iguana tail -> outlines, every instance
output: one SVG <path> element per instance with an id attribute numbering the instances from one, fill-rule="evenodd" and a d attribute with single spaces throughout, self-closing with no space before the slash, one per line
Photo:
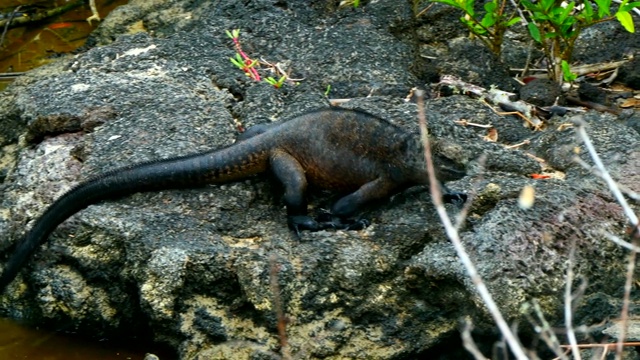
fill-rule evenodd
<path id="1" fill-rule="evenodd" d="M 139 164 L 111 171 L 82 183 L 65 194 L 48 207 L 35 223 L 22 242 L 18 244 L 5 266 L 0 279 L 0 294 L 16 276 L 27 260 L 34 252 L 40 244 L 44 243 L 59 224 L 82 209 L 105 200 L 114 199 L 140 192 L 199 187 L 212 183 L 222 183 L 241 179 L 265 171 L 268 165 L 268 153 L 257 148 L 253 141 L 247 140 L 227 148 L 194 155 Z"/>

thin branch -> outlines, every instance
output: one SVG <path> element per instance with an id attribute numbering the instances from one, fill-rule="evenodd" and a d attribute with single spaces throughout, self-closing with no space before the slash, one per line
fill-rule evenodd
<path id="1" fill-rule="evenodd" d="M 617 347 L 617 343 L 604 343 L 602 344 L 578 344 L 578 348 L 583 349 L 600 348 L 609 349 L 607 350 Z M 640 346 L 640 342 L 626 342 L 622 345 L 629 347 L 636 347 Z M 566 348 L 570 347 L 570 345 L 561 345 L 562 348 Z"/>
<path id="2" fill-rule="evenodd" d="M 277 323 L 278 335 L 280 343 L 280 349 L 283 360 L 290 360 L 291 356 L 288 345 L 288 338 L 286 333 L 286 329 L 288 322 L 287 316 L 285 314 L 283 309 L 282 298 L 280 293 L 279 278 L 280 265 L 277 262 L 276 255 L 272 254 L 269 259 L 270 265 L 270 272 L 269 276 L 270 280 L 270 286 L 273 298 L 273 309 L 277 318 Z"/>
<path id="3" fill-rule="evenodd" d="M 20 10 L 21 6 L 17 6 L 11 13 L 6 21 L 6 23 L 0 36 L 0 48 L 4 42 L 5 37 L 10 25 L 18 12 Z"/>
<path id="4" fill-rule="evenodd" d="M 573 121 L 576 125 L 576 131 L 578 135 L 582 140 L 599 172 L 617 201 L 622 207 L 625 214 L 630 221 L 632 225 L 633 232 L 640 232 L 638 218 L 628 204 L 622 193 L 612 178 L 602 162 L 585 130 L 586 123 L 584 121 L 581 116 L 573 118 Z"/>
<path id="5" fill-rule="evenodd" d="M 0 20 L 0 27 L 7 26 L 10 28 L 14 28 L 26 25 L 27 24 L 43 20 L 47 18 L 56 16 L 62 14 L 75 8 L 83 5 L 85 1 L 83 0 L 79 0 L 50 10 L 39 12 L 31 16 L 19 17 L 14 19 Z M 9 26 L 6 22 L 10 22 Z"/>
<path id="6" fill-rule="evenodd" d="M 574 275 L 573 268 L 575 253 L 575 241 L 570 250 L 566 277 L 565 296 L 564 303 L 565 320 L 567 335 L 574 359 L 581 360 L 580 352 L 577 346 L 577 341 L 573 327 L 573 304 L 572 287 Z"/>
<path id="7" fill-rule="evenodd" d="M 629 255 L 629 260 L 627 266 L 627 271 L 624 291 L 623 304 L 619 323 L 620 331 L 617 342 L 615 359 L 620 360 L 622 357 L 622 353 L 627 331 L 628 317 L 630 298 L 630 294 L 633 283 L 633 275 L 635 271 L 636 251 L 632 251 Z"/>
<path id="8" fill-rule="evenodd" d="M 635 192 L 625 186 L 620 184 L 616 182 L 616 186 L 625 194 L 630 198 L 637 201 L 640 201 L 640 193 Z M 601 178 L 602 178 L 602 174 L 596 169 L 594 169 L 588 164 L 580 158 L 576 156 L 573 160 L 582 166 L 587 170 L 591 171 L 594 174 Z"/>
<path id="9" fill-rule="evenodd" d="M 431 197 L 437 212 L 445 228 L 446 233 L 453 244 L 459 258 L 465 267 L 475 287 L 504 337 L 509 346 L 511 351 L 517 359 L 522 360 L 528 359 L 522 347 L 506 322 L 485 284 L 482 280 L 474 264 L 465 250 L 458 233 L 447 214 L 442 201 L 442 194 L 434 172 L 434 167 L 427 132 L 425 113 L 423 99 L 425 93 L 421 90 L 416 91 L 418 107 L 418 114 L 420 127 L 421 139 L 424 145 L 424 149 L 430 183 Z"/>
<path id="10" fill-rule="evenodd" d="M 616 236 L 612 234 L 602 231 L 602 234 L 610 240 L 620 246 L 632 251 L 636 252 L 640 252 L 640 247 L 623 240 Z"/>
<path id="11" fill-rule="evenodd" d="M 91 23 L 93 20 L 97 20 L 99 23 L 101 20 L 95 1 L 96 0 L 89 0 L 90 7 L 92 14 L 92 15 L 85 20 L 91 25 Z"/>
<path id="12" fill-rule="evenodd" d="M 640 230 L 638 222 L 638 218 L 629 206 L 620 189 L 610 175 L 602 162 L 585 130 L 586 123 L 580 117 L 573 120 L 577 126 L 576 130 L 586 147 L 599 173 L 599 176 L 604 179 L 616 199 L 621 206 L 625 214 L 632 224 L 631 233 L 633 239 L 640 235 Z M 633 282 L 633 274 L 635 270 L 636 253 L 640 250 L 635 242 L 631 244 L 616 237 L 610 234 L 605 233 L 606 237 L 618 244 L 626 248 L 631 250 L 631 252 L 628 264 L 625 285 L 625 290 L 619 325 L 620 331 L 616 345 L 616 360 L 621 359 L 624 342 L 626 335 L 628 317 L 630 293 Z"/>
<path id="13" fill-rule="evenodd" d="M 557 359 L 568 360 L 565 352 L 563 352 L 562 347 L 551 325 L 546 319 L 540 306 L 538 301 L 534 299 L 529 303 L 523 304 L 521 311 L 533 326 L 535 331 L 537 332 L 548 347 L 551 350 L 555 353 Z M 538 319 L 537 322 L 531 314 L 533 312 Z"/>
<path id="14" fill-rule="evenodd" d="M 466 350 L 477 360 L 487 360 L 487 359 L 478 348 L 471 334 L 472 326 L 471 321 L 465 318 L 465 324 L 462 330 L 462 335 L 463 345 Z"/>

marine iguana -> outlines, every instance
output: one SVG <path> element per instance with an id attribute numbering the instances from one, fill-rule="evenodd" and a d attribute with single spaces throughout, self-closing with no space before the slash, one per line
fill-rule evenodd
<path id="1" fill-rule="evenodd" d="M 307 202 L 305 196 L 308 185 L 347 194 L 332 205 L 331 214 L 339 219 L 345 219 L 353 215 L 367 203 L 386 198 L 411 186 L 429 183 L 423 149 L 419 138 L 380 118 L 364 112 L 344 109 L 325 109 L 306 113 L 284 122 L 253 127 L 241 135 L 236 143 L 227 147 L 192 155 L 136 164 L 110 171 L 83 182 L 59 198 L 43 212 L 11 255 L 0 277 L 0 293 L 16 277 L 18 272 L 39 245 L 44 242 L 60 223 L 82 209 L 105 200 L 114 199 L 140 192 L 197 187 L 240 180 L 270 170 L 284 187 L 284 201 L 287 209 L 288 225 L 297 232 L 304 230 L 314 231 L 331 227 L 349 228 L 351 224 L 332 221 L 322 222 L 307 215 Z M 464 159 L 458 146 L 435 142 L 433 151 L 437 178 L 442 182 L 461 178 L 464 174 Z M 464 194 L 452 194 L 453 198 L 464 200 Z"/>

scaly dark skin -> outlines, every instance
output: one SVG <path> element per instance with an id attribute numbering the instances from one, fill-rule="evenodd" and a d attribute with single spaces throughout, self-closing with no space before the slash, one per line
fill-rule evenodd
<path id="1" fill-rule="evenodd" d="M 328 228 L 359 228 L 367 224 L 344 221 L 355 214 L 366 204 L 383 199 L 414 185 L 428 184 L 424 153 L 418 137 L 372 115 L 357 111 L 338 109 L 327 109 L 307 113 L 284 122 L 254 127 L 241 135 L 236 143 L 228 147 L 188 156 L 138 164 L 111 171 L 82 183 L 62 196 L 45 210 L 10 257 L 0 277 L 0 292 L 6 288 L 39 245 L 45 241 L 58 225 L 74 214 L 90 205 L 140 192 L 196 187 L 231 182 L 269 171 L 283 184 L 289 227 L 296 231 L 307 230 L 315 231 Z M 441 145 L 434 143 L 433 150 L 437 178 L 442 182 L 458 179 L 464 176 L 464 164 L 455 147 Z M 319 221 L 307 215 L 306 191 L 308 186 L 331 190 L 345 195 L 332 206 L 329 221 Z M 446 193 L 448 200 L 465 200 L 464 194 Z"/>

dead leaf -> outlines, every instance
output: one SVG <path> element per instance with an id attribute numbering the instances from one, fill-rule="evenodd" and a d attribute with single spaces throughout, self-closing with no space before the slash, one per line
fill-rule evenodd
<path id="1" fill-rule="evenodd" d="M 489 128 L 491 129 L 488 129 L 487 133 L 488 134 L 483 137 L 486 141 L 495 142 L 496 142 L 498 138 L 498 134 L 497 129 L 493 128 Z"/>
<path id="2" fill-rule="evenodd" d="M 640 99 L 634 98 L 629 98 L 620 104 L 620 107 L 624 108 L 639 107 L 640 107 Z"/>

